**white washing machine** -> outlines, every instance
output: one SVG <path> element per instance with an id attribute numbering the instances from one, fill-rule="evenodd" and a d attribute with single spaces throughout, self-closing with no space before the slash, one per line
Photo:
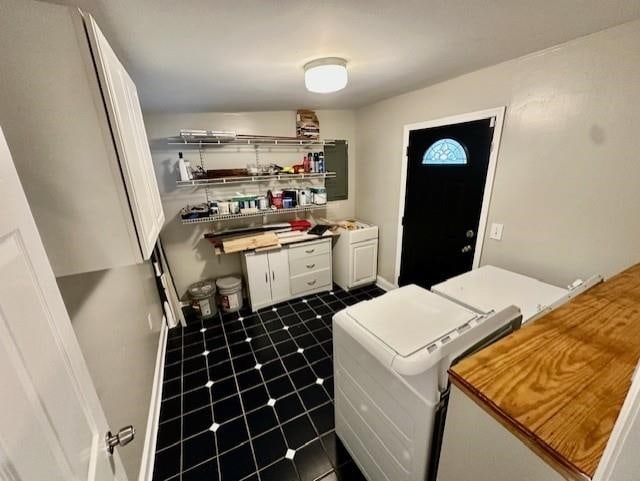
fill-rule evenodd
<path id="1" fill-rule="evenodd" d="M 435 478 L 441 435 L 444 428 L 449 384 L 447 370 L 458 358 L 476 351 L 518 328 L 523 317 L 517 303 L 521 304 L 526 322 L 562 303 L 593 284 L 594 280 L 577 284 L 574 289 L 561 289 L 524 276 L 490 266 L 486 266 L 435 286 L 432 293 L 413 284 L 388 292 L 382 296 L 350 307 L 336 314 L 333 320 L 336 433 L 369 481 L 420 481 Z"/>

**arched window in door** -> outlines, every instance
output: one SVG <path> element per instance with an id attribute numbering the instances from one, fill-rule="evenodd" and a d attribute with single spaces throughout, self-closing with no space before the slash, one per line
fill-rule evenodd
<path id="1" fill-rule="evenodd" d="M 423 157 L 422 164 L 425 165 L 466 165 L 468 159 L 466 150 L 462 144 L 455 140 L 450 138 L 443 138 L 433 143 L 426 151 Z"/>

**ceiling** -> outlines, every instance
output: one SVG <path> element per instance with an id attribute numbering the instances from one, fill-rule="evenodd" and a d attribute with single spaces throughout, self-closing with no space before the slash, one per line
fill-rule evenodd
<path id="1" fill-rule="evenodd" d="M 353 108 L 564 42 L 568 40 L 640 17 L 640 1 L 633 0 L 238 0 L 55 0 L 59 3 L 74 4 L 92 12 L 137 84 L 144 110 L 186 112 L 270 110 L 301 108 Z M 348 60 L 350 81 L 346 89 L 335 94 L 312 94 L 305 91 L 302 66 L 308 61 L 324 56 L 339 56 Z"/>

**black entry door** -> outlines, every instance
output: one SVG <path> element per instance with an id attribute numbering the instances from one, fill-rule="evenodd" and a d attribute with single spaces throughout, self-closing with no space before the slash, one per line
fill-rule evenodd
<path id="1" fill-rule="evenodd" d="M 409 137 L 407 174 L 400 276 L 398 281 L 400 285 L 415 284 L 428 288 L 451 277 L 468 271 L 472 268 L 494 127 L 493 118 L 411 131 Z"/>

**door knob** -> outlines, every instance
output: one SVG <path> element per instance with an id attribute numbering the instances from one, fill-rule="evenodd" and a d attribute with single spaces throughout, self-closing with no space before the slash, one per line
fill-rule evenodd
<path id="1" fill-rule="evenodd" d="M 470 252 L 472 248 L 471 245 L 465 245 L 461 250 L 462 253 L 466 253 Z"/>
<path id="2" fill-rule="evenodd" d="M 124 446 L 130 443 L 134 439 L 135 435 L 135 428 L 130 425 L 120 429 L 116 434 L 112 434 L 109 430 L 106 435 L 106 443 L 109 454 L 113 454 L 115 446 Z"/>
<path id="3" fill-rule="evenodd" d="M 466 236 L 467 238 L 471 238 L 475 235 L 474 231 L 470 229 L 466 231 Z"/>

